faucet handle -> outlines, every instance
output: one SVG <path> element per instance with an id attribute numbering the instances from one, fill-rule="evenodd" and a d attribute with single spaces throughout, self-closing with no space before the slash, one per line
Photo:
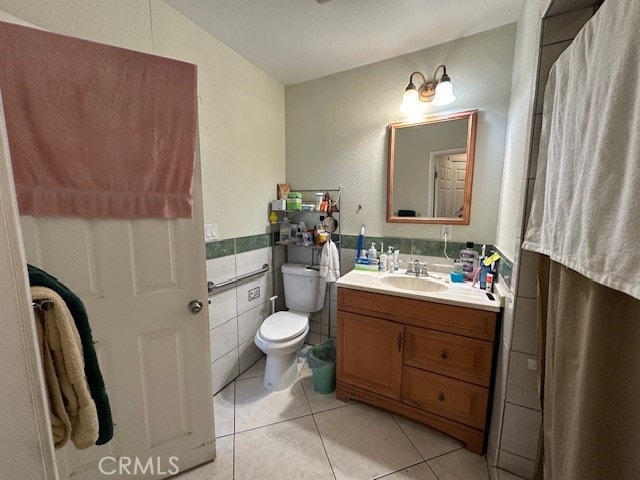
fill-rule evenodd
<path id="1" fill-rule="evenodd" d="M 420 273 L 422 275 L 429 276 L 429 275 L 426 262 L 423 264 L 421 264 Z"/>
<path id="2" fill-rule="evenodd" d="M 413 274 L 413 263 L 409 262 L 407 267 L 406 274 Z"/>

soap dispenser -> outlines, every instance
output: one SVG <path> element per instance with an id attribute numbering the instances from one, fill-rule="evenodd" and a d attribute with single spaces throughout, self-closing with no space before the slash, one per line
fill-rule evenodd
<path id="1" fill-rule="evenodd" d="M 369 260 L 372 260 L 377 258 L 377 251 L 375 247 L 375 242 L 373 242 L 372 241 L 371 246 L 368 252 L 368 256 Z"/>

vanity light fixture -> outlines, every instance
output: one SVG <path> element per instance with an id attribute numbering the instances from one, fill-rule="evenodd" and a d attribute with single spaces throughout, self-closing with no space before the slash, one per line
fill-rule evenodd
<path id="1" fill-rule="evenodd" d="M 402 112 L 408 115 L 418 113 L 421 109 L 420 102 L 430 102 L 436 106 L 443 106 L 452 103 L 456 98 L 453 93 L 453 90 L 450 78 L 447 74 L 446 65 L 439 65 L 436 69 L 432 79 L 427 80 L 421 72 L 416 71 L 411 74 L 409 83 L 405 90 L 402 103 L 400 108 Z M 413 76 L 417 75 L 423 80 L 418 89 L 413 82 Z M 442 73 L 440 77 L 437 76 L 440 69 L 442 69 Z"/>

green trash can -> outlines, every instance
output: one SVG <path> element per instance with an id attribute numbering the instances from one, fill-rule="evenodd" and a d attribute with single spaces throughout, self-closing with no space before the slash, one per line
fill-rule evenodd
<path id="1" fill-rule="evenodd" d="M 324 394 L 332 393 L 335 389 L 336 383 L 336 349 L 334 339 L 329 339 L 321 344 L 311 347 L 307 352 L 307 358 L 309 366 L 312 370 L 313 376 L 314 390 L 319 393 Z"/>

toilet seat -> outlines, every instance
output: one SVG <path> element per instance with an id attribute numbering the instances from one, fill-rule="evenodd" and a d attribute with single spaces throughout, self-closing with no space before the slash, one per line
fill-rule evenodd
<path id="1" fill-rule="evenodd" d="M 262 339 L 272 342 L 284 342 L 293 338 L 301 334 L 307 327 L 308 323 L 308 319 L 307 315 L 301 313 L 290 311 L 281 311 L 273 314 L 266 318 L 262 324 L 258 332 Z"/>

